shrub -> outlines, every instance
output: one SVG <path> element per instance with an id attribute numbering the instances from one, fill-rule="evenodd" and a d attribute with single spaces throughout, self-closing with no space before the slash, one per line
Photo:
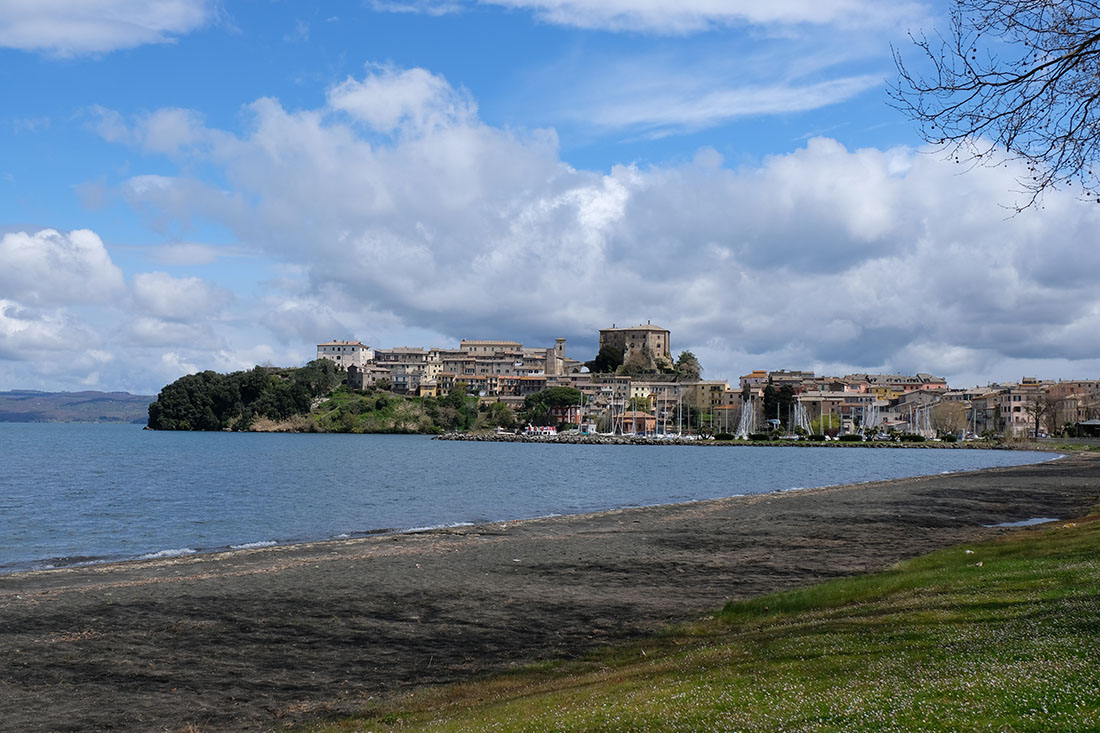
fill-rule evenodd
<path id="1" fill-rule="evenodd" d="M 714 434 L 714 439 L 720 441 L 730 441 L 734 440 L 735 436 L 733 434 L 726 432 L 722 432 Z"/>
<path id="2" fill-rule="evenodd" d="M 924 442 L 925 440 L 924 436 L 917 434 L 908 433 L 904 433 L 899 436 L 899 440 L 903 442 Z"/>
<path id="3" fill-rule="evenodd" d="M 945 442 L 952 443 L 957 442 L 958 438 L 955 434 L 947 434 L 941 439 Z"/>
<path id="4" fill-rule="evenodd" d="M 767 441 L 771 439 L 771 433 L 753 433 L 749 435 L 749 439 L 753 441 Z"/>
<path id="5" fill-rule="evenodd" d="M 807 440 L 814 441 L 825 441 L 825 434 L 811 434 L 807 436 Z"/>
<path id="6" fill-rule="evenodd" d="M 863 442 L 863 436 L 859 434 L 845 434 L 838 437 L 838 440 L 844 442 Z"/>

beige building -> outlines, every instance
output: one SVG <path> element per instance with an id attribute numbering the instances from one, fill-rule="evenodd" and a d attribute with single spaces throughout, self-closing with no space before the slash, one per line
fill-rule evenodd
<path id="1" fill-rule="evenodd" d="M 673 363 L 670 342 L 670 331 L 647 323 L 636 327 L 624 328 L 614 327 L 600 330 L 599 345 L 601 349 L 607 345 L 622 350 L 624 364 L 637 364 L 651 368 L 660 366 L 671 367 Z"/>
<path id="2" fill-rule="evenodd" d="M 427 349 L 411 347 L 397 347 L 390 349 L 375 349 L 375 365 L 389 371 L 393 390 L 402 393 L 417 393 L 421 382 L 431 378 L 428 365 L 429 353 Z"/>

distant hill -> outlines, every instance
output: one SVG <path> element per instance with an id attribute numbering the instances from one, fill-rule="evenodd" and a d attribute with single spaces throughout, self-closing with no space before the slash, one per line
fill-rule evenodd
<path id="1" fill-rule="evenodd" d="M 28 390 L 0 392 L 0 422 L 86 422 L 145 423 L 148 418 L 148 405 L 155 400 L 155 396 L 135 395 L 122 392 L 108 392 L 91 391 L 54 393 Z"/>

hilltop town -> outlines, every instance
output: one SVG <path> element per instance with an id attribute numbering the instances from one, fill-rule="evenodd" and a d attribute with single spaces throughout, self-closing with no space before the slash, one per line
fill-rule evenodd
<path id="1" fill-rule="evenodd" d="M 382 389 L 416 397 L 441 397 L 460 387 L 484 405 L 500 403 L 518 412 L 532 396 L 556 387 L 574 388 L 581 395 L 576 404 L 553 406 L 551 422 L 603 432 L 638 434 L 724 433 L 740 436 L 780 431 L 788 435 L 903 434 L 927 437 L 994 435 L 1013 437 L 1052 435 L 1057 433 L 1094 434 L 1100 431 L 1100 380 L 1057 381 L 1026 377 L 1017 382 L 954 390 L 943 378 L 924 373 L 914 375 L 861 373 L 827 377 L 796 370 L 758 370 L 741 376 L 738 383 L 700 378 L 702 369 L 690 351 L 674 359 L 669 330 L 649 324 L 600 329 L 598 357 L 586 363 L 567 357 L 564 337 L 547 347 L 526 347 L 517 341 L 461 340 L 458 349 L 405 347 L 374 349 L 356 340 L 335 340 L 317 345 L 317 358 L 333 361 L 346 373 L 346 384 L 354 390 Z"/>

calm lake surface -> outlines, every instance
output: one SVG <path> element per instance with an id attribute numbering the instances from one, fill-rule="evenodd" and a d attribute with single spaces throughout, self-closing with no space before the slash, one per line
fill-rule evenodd
<path id="1" fill-rule="evenodd" d="M 422 436 L 311 435 L 155 432 L 133 425 L 0 423 L 0 573 L 94 562 L 356 536 L 369 533 L 584 512 L 1039 462 L 1053 458 L 1047 453 L 964 450 L 798 448 L 702 448 L 686 446 L 602 446 L 434 441 Z"/>

